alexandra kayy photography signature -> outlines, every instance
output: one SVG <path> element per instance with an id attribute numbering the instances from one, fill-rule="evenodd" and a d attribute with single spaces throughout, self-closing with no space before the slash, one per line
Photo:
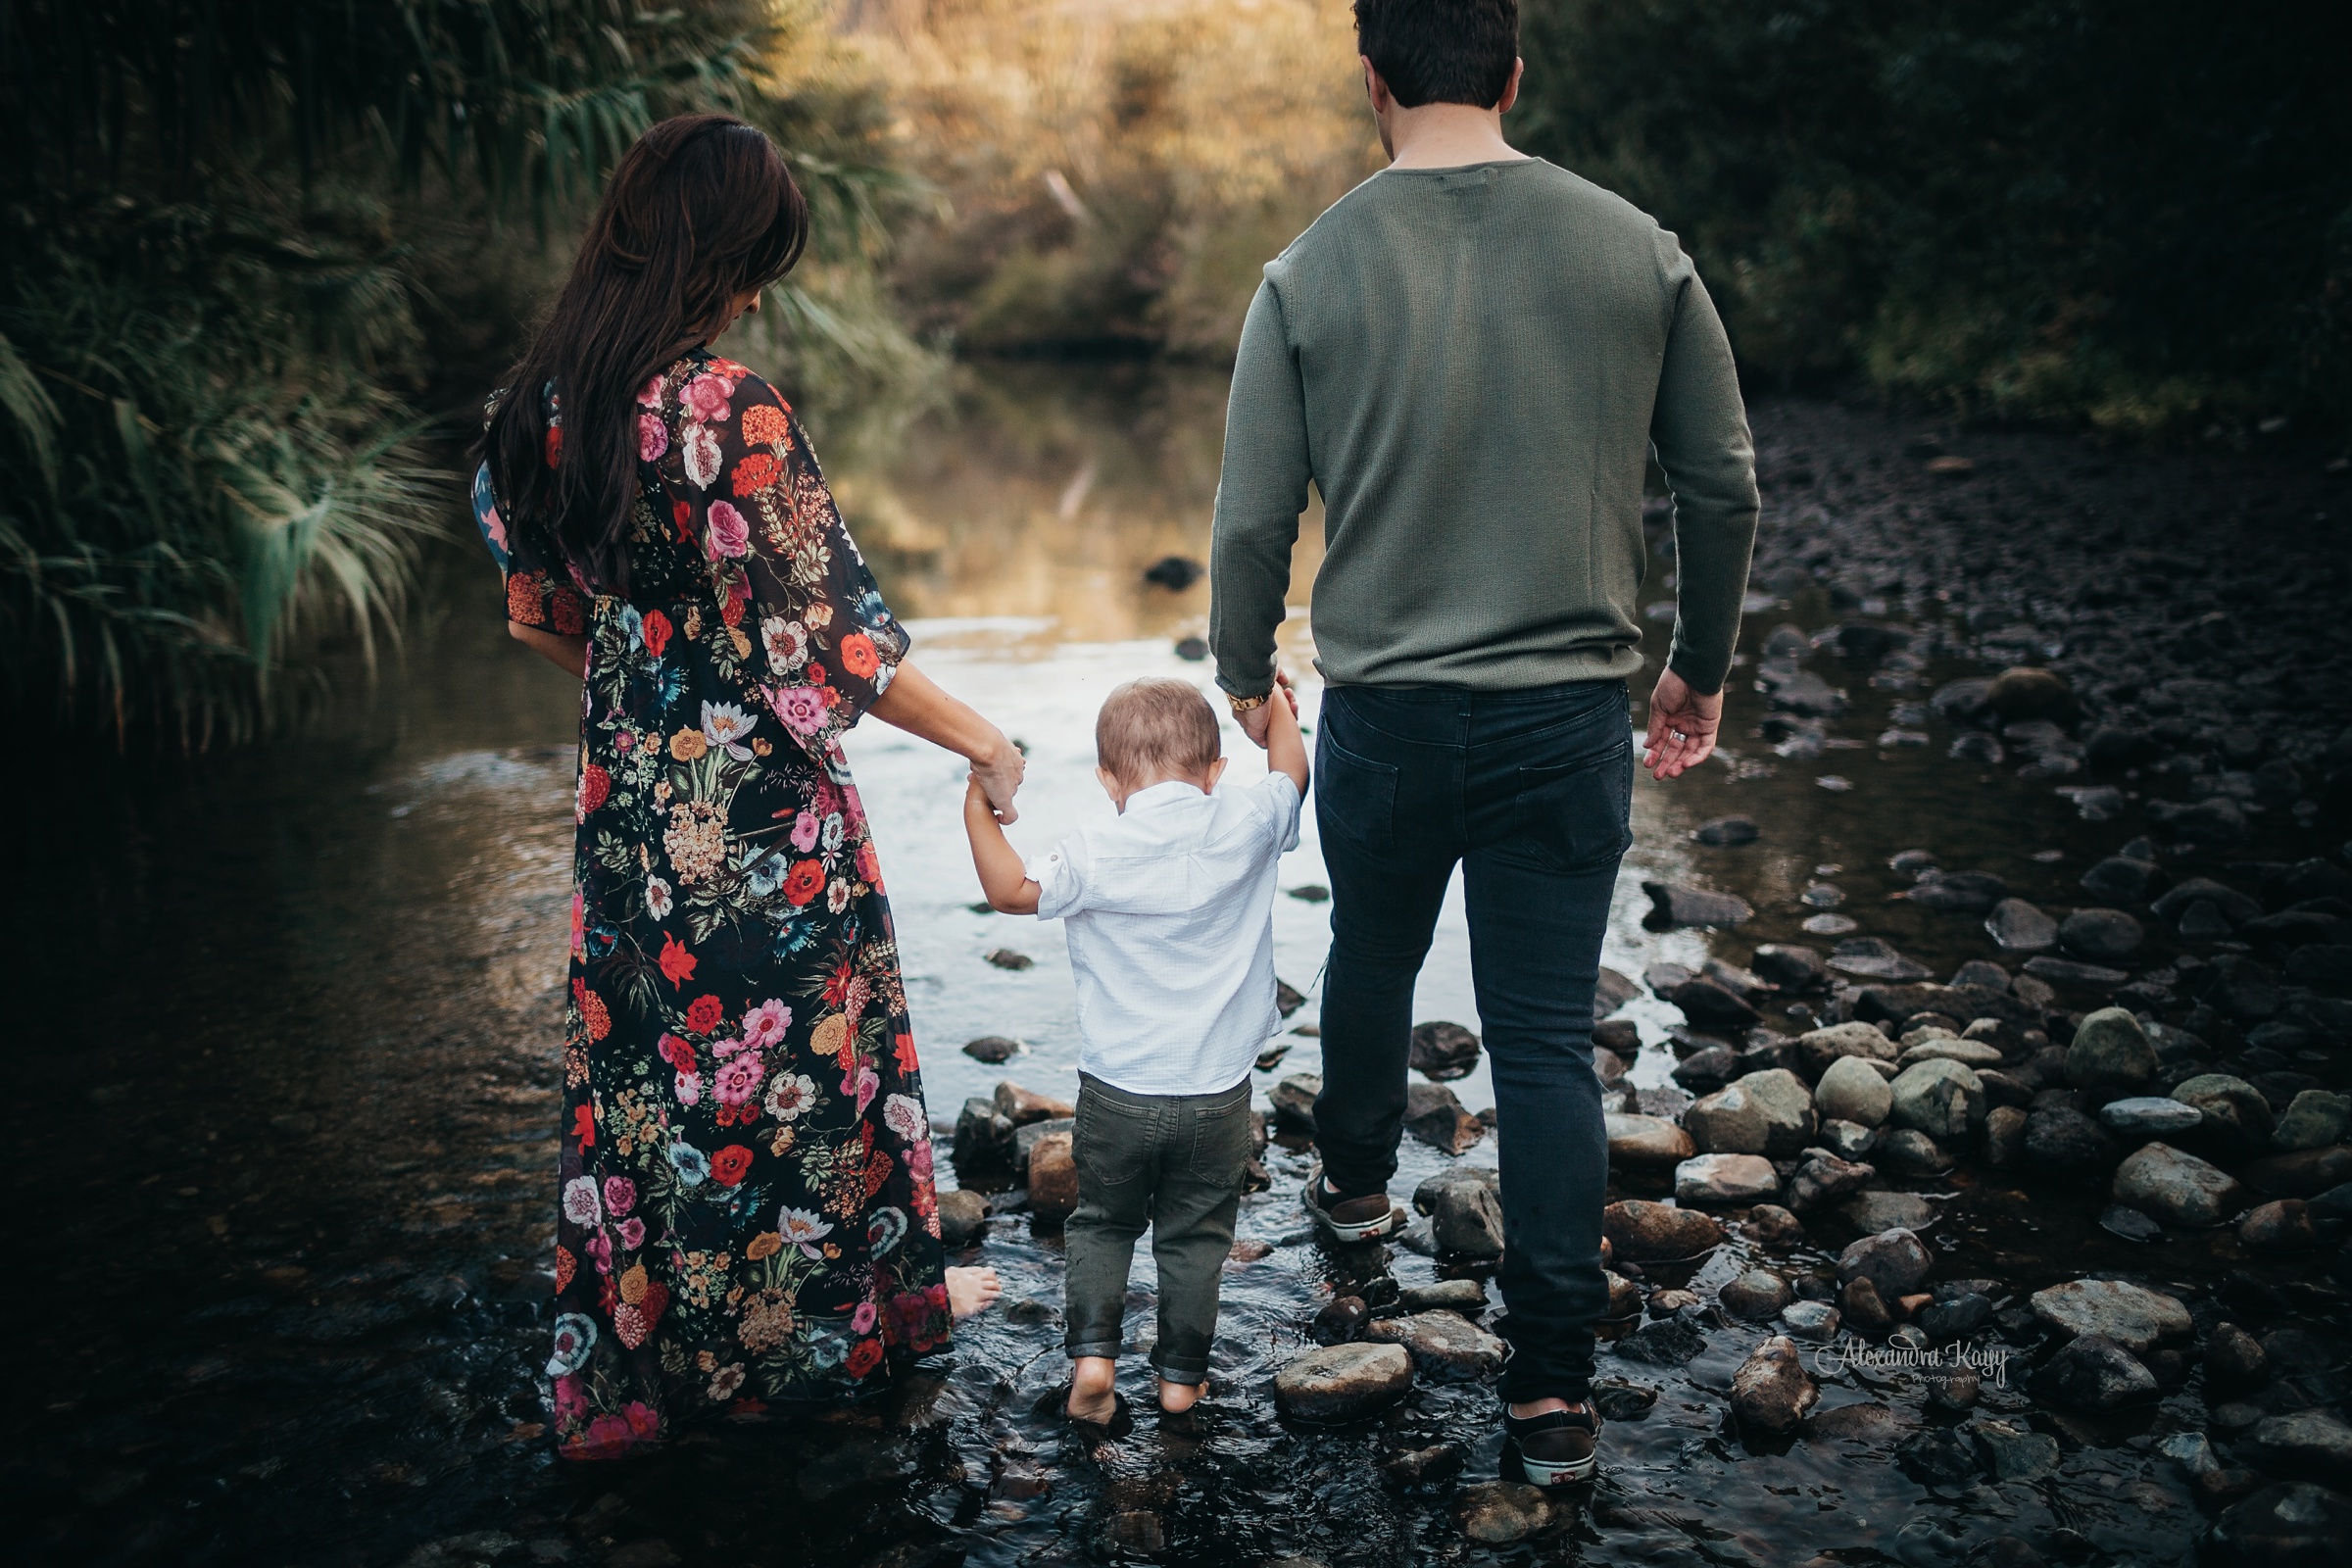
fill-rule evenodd
<path id="1" fill-rule="evenodd" d="M 1816 1374 L 1833 1376 L 1849 1369 L 1872 1373 L 1913 1371 L 1932 1376 L 1947 1375 L 1962 1368 L 1974 1371 L 1982 1382 L 2004 1388 L 2010 1351 L 2006 1346 L 1954 1343 L 1936 1348 L 1875 1344 L 1852 1336 L 1843 1336 L 1812 1351 Z"/>

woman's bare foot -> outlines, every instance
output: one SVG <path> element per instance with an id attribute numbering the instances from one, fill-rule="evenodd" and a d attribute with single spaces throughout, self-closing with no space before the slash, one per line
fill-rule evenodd
<path id="1" fill-rule="evenodd" d="M 948 1267 L 945 1272 L 953 1318 L 959 1321 L 971 1317 L 995 1304 L 1002 1293 L 1002 1283 L 995 1269 L 987 1267 Z"/>
<path id="2" fill-rule="evenodd" d="M 1158 1385 L 1158 1399 L 1160 1410 L 1170 1414 L 1180 1414 L 1192 1408 L 1205 1392 L 1205 1383 L 1195 1385 L 1172 1382 L 1162 1378 Z"/>
<path id="3" fill-rule="evenodd" d="M 1108 1425 L 1116 1411 L 1114 1385 L 1116 1362 L 1108 1357 L 1085 1356 L 1076 1358 L 1070 1396 L 1066 1407 L 1067 1414 L 1074 1419 L 1098 1425 Z"/>

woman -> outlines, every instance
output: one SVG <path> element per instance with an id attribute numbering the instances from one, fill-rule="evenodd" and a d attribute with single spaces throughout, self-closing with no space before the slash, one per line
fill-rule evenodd
<path id="1" fill-rule="evenodd" d="M 838 737 L 864 712 L 959 753 L 1006 821 L 1023 760 L 996 727 L 922 676 L 839 516 L 799 421 L 771 386 L 708 346 L 796 262 L 807 235 L 804 200 L 765 135 L 730 116 L 701 114 L 650 129 L 615 171 L 551 318 L 491 409 L 475 494 L 476 517 L 505 574 L 511 633 L 584 682 L 565 1051 L 552 1400 L 560 1451 L 574 1458 L 611 1457 L 704 1412 L 746 1412 L 881 1381 L 896 1361 L 944 1347 L 953 1318 L 984 1308 L 999 1291 L 992 1269 L 943 1269 L 924 1103 L 882 874 Z"/>

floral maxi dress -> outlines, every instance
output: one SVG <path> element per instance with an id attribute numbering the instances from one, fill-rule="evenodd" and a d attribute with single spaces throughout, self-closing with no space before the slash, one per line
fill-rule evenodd
<path id="1" fill-rule="evenodd" d="M 475 483 L 476 517 L 505 573 L 509 619 L 589 639 L 577 786 L 551 1396 L 559 1451 L 572 1458 L 608 1458 L 704 1413 L 743 1414 L 877 1381 L 894 1362 L 945 1347 L 950 1331 L 926 1115 L 889 909 L 870 831 L 837 739 L 885 689 L 908 644 L 844 527 L 799 421 L 773 389 L 742 366 L 698 350 L 639 392 L 639 476 L 626 597 L 588 589 L 536 528 L 503 519 L 485 468 Z M 560 413 L 549 436 L 549 462 L 560 459 Z"/>

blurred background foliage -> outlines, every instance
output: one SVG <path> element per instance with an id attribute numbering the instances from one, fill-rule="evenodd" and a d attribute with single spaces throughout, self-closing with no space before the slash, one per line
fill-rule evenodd
<path id="1" fill-rule="evenodd" d="M 730 108 L 768 127 L 791 152 L 820 221 L 811 261 L 771 299 L 785 375 L 889 379 L 924 363 L 874 281 L 886 217 L 921 192 L 887 153 L 887 116 L 871 74 L 848 59 L 811 4 L 687 0 L 655 11 L 613 0 L 11 0 L 0 16 L 0 620 L 12 710 L 43 720 L 188 749 L 258 735 L 328 695 L 327 667 L 371 661 L 399 630 L 423 542 L 457 515 L 456 443 L 567 262 L 566 244 L 613 161 L 654 119 L 695 108 Z"/>
<path id="2" fill-rule="evenodd" d="M 1511 126 L 1520 143 L 1624 194 L 1681 234 L 1724 309 L 1745 376 L 1769 385 L 1868 385 L 1967 416 L 2080 423 L 2128 436 L 2190 436 L 2285 417 L 2340 443 L 2352 420 L 2352 8 L 2307 0 L 2249 0 L 2225 8 L 2164 0 L 1523 0 L 1527 93 Z"/>
<path id="3" fill-rule="evenodd" d="M 950 357 L 1128 355 L 1227 363 L 1260 266 L 1381 160 L 1357 78 L 1348 0 L 0 0 L 0 636 L 17 713 L 187 748 L 252 736 L 333 695 L 325 670 L 363 665 L 399 630 L 425 541 L 461 519 L 455 452 L 552 286 L 604 172 L 652 119 L 698 107 L 729 107 L 774 132 L 813 199 L 811 257 L 725 347 L 778 376 L 838 459 L 888 446 L 954 384 Z M 1522 0 L 1527 88 L 1506 128 L 1517 142 L 1622 193 L 1678 231 L 1711 282 L 1753 386 L 1868 392 L 1967 416 L 2046 421 L 2137 439 L 2223 436 L 2276 421 L 2340 446 L 2352 428 L 2352 10 L 2290 0 L 2246 0 L 2224 14 L 2169 0 Z"/>

